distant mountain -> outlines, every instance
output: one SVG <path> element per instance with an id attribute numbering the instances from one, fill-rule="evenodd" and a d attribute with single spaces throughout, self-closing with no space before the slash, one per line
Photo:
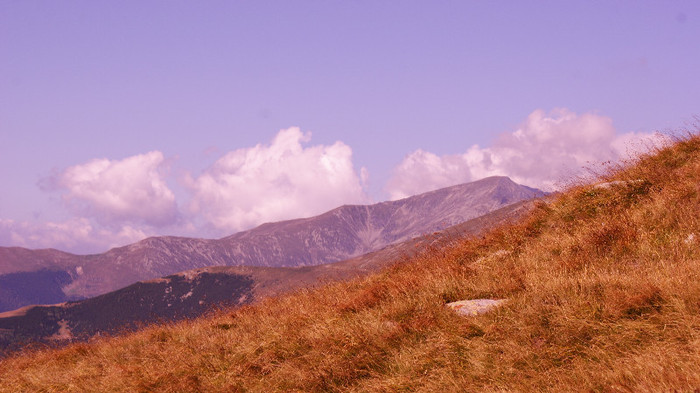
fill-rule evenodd
<path id="1" fill-rule="evenodd" d="M 148 238 L 133 244 L 94 255 L 75 255 L 54 250 L 30 250 L 13 247 L 0 249 L 0 283 L 22 280 L 24 285 L 7 285 L 0 287 L 0 311 L 12 310 L 26 305 L 40 303 L 56 303 L 95 296 L 124 287 L 135 282 L 170 275 L 177 272 L 210 266 L 257 266 L 280 267 L 310 266 L 340 261 L 367 253 L 424 234 L 434 232 L 485 214 L 510 204 L 544 195 L 541 191 L 514 183 L 506 177 L 491 177 L 474 182 L 441 189 L 396 201 L 391 201 L 365 206 L 343 206 L 315 217 L 270 223 L 220 239 L 212 240 L 168 236 Z"/>
<path id="2" fill-rule="evenodd" d="M 144 324 L 160 321 L 172 321 L 199 316 L 213 308 L 238 306 L 297 289 L 331 281 L 344 280 L 373 272 L 409 257 L 435 242 L 442 242 L 467 235 L 474 235 L 525 213 L 533 203 L 529 201 L 523 201 L 449 228 L 441 232 L 431 234 L 388 246 L 380 250 L 344 261 L 322 265 L 288 268 L 245 266 L 230 267 L 226 266 L 200 268 L 152 280 L 139 282 L 118 290 L 85 300 L 52 305 L 30 306 L 0 314 L 0 353 L 18 349 L 30 343 L 51 343 L 59 345 L 75 340 L 85 340 L 99 334 L 111 334 L 136 328 Z"/>

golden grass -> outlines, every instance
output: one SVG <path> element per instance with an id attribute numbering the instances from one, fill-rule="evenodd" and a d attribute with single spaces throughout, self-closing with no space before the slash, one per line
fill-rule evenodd
<path id="1" fill-rule="evenodd" d="M 267 300 L 257 305 L 167 326 L 155 326 L 132 334 L 56 350 L 28 351 L 0 362 L 0 391 L 65 392 L 73 391 L 256 392 L 282 391 L 317 392 L 473 391 L 478 392 L 532 391 L 645 392 L 692 392 L 700 388 L 700 137 L 690 135 L 663 149 L 629 163 L 612 166 L 595 181 L 630 181 L 604 189 L 581 183 L 535 208 L 530 216 L 518 223 L 498 228 L 478 239 L 457 239 L 427 249 L 418 256 L 372 276 Z M 511 299 L 489 314 L 467 318 L 456 315 L 444 305 L 455 300 L 484 297 Z"/>

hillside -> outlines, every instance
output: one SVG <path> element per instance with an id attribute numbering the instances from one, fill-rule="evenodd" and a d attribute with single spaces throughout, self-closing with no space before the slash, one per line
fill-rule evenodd
<path id="1" fill-rule="evenodd" d="M 344 261 L 321 265 L 290 268 L 247 266 L 230 267 L 226 266 L 200 268 L 157 279 L 139 282 L 118 290 L 84 300 L 50 305 L 29 306 L 0 314 L 0 357 L 13 350 L 37 343 L 49 343 L 53 345 L 62 345 L 78 340 L 87 340 L 95 335 L 111 334 L 140 327 L 145 324 L 162 321 L 172 322 L 186 318 L 195 318 L 212 309 L 226 306 L 233 307 L 250 304 L 268 297 L 333 281 L 346 280 L 378 271 L 398 260 L 412 256 L 419 249 L 430 243 L 455 236 L 475 235 L 506 221 L 516 219 L 533 207 L 534 201 L 523 201 L 435 233 L 388 246 L 380 250 Z"/>
<path id="2" fill-rule="evenodd" d="M 577 185 L 543 203 L 519 223 L 503 226 L 477 239 L 454 239 L 429 246 L 413 258 L 371 276 L 267 300 L 259 304 L 169 326 L 152 327 L 133 334 L 52 351 L 29 352 L 0 362 L 1 391 L 306 391 L 378 391 L 489 391 L 692 392 L 700 387 L 700 137 L 694 135 L 632 163 L 614 166 L 593 182 Z M 507 299 L 506 303 L 490 313 L 469 317 L 459 316 L 444 305 L 449 301 L 478 298 Z"/>
<path id="3" fill-rule="evenodd" d="M 267 224 L 220 239 L 202 239 L 167 236 L 148 238 L 127 246 L 115 248 L 101 254 L 91 255 L 75 255 L 53 250 L 28 250 L 20 248 L 0 248 L 0 281 L 23 283 L 0 288 L 0 312 L 35 303 L 56 303 L 96 296 L 124 287 L 138 281 L 149 280 L 187 270 L 211 266 L 262 266 L 279 267 L 310 266 L 340 261 L 381 249 L 387 245 L 443 229 L 493 211 L 509 204 L 543 195 L 541 191 L 517 184 L 505 177 L 492 177 L 470 183 L 449 187 L 400 200 L 362 206 L 343 206 L 318 216 Z"/>

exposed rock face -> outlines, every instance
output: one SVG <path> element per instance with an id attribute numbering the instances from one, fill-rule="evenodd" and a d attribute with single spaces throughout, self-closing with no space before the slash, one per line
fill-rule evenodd
<path id="1" fill-rule="evenodd" d="M 475 182 L 442 189 L 396 201 L 392 201 L 366 206 L 343 206 L 316 217 L 262 225 L 252 230 L 236 234 L 220 240 L 242 264 L 261 266 L 302 266 L 338 261 L 379 249 L 387 245 L 446 228 L 488 213 L 512 203 L 543 195 L 540 191 L 519 185 L 504 177 L 492 177 Z"/>
<path id="2" fill-rule="evenodd" d="M 279 267 L 308 266 L 340 261 L 367 253 L 420 235 L 437 231 L 482 215 L 512 203 L 544 195 L 541 191 L 516 184 L 506 177 L 493 177 L 470 183 L 446 188 L 396 201 L 391 201 L 365 206 L 343 206 L 315 217 L 265 224 L 253 229 L 215 240 L 165 236 L 149 238 L 127 246 L 112 249 L 102 254 L 92 255 L 75 255 L 53 250 L 29 250 L 18 248 L 0 248 L 0 275 L 22 272 L 36 272 L 43 269 L 68 274 L 67 282 L 63 278 L 48 285 L 64 294 L 49 302 L 55 303 L 67 300 L 91 297 L 124 287 L 135 282 L 165 276 L 176 272 L 216 265 L 231 266 L 262 266 Z M 0 312 L 33 302 L 22 290 L 16 288 L 8 293 L 0 293 Z"/>

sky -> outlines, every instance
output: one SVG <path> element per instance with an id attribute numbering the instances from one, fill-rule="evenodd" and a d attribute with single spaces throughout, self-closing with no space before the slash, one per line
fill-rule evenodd
<path id="1" fill-rule="evenodd" d="M 0 246 L 54 248 L 77 253 L 100 252 L 158 234 L 218 238 L 268 222 L 316 215 L 344 204 L 364 204 L 396 199 L 493 175 L 510 176 L 515 182 L 551 191 L 596 163 L 623 159 L 659 143 L 654 133 L 692 128 L 700 114 L 700 1 L 298 1 L 5 1 L 0 7 Z"/>

